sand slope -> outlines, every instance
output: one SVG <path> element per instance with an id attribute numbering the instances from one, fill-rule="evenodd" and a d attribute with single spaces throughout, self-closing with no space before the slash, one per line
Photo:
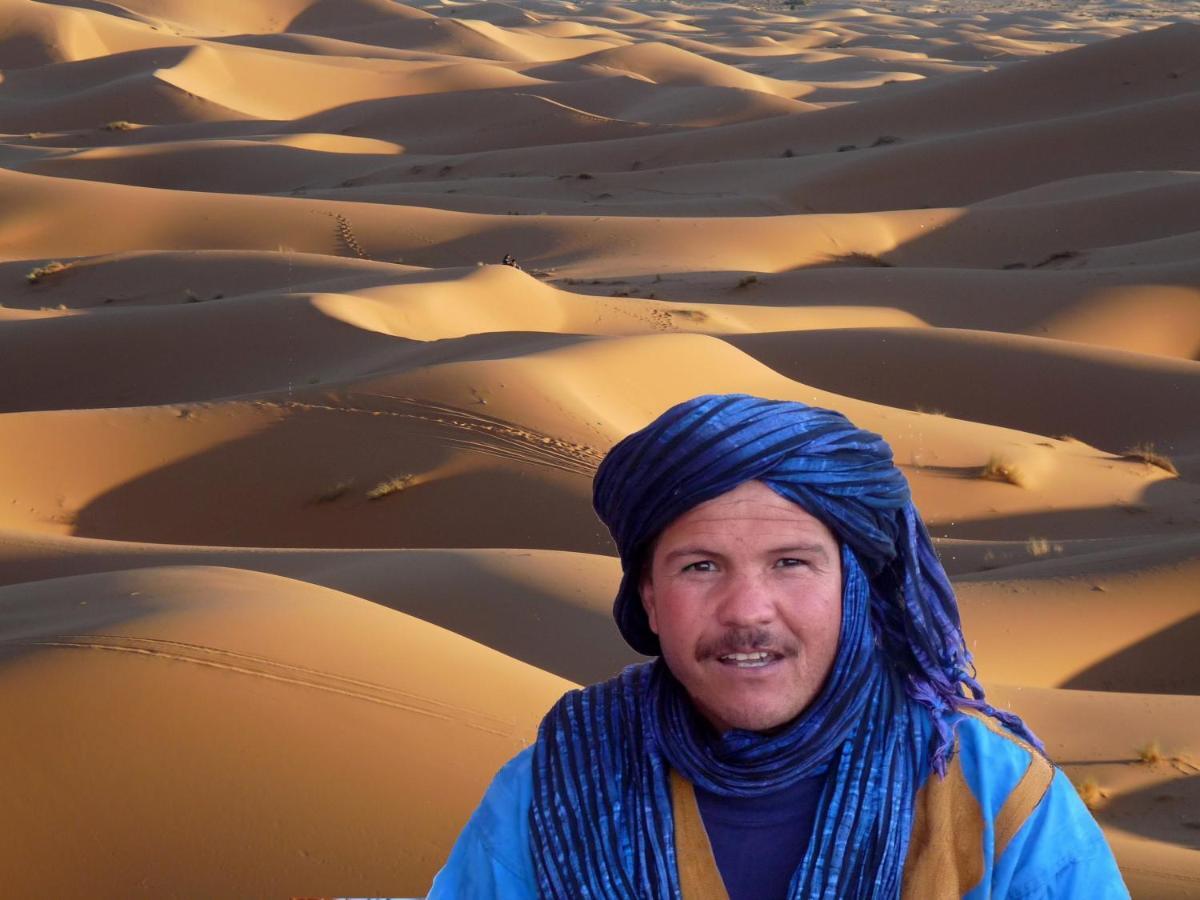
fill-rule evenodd
<path id="1" fill-rule="evenodd" d="M 9 725 L 0 743 L 3 764 L 25 776 L 7 791 L 10 814 L 21 826 L 8 831 L 1 853 L 12 891 L 80 896 L 103 884 L 105 893 L 198 894 L 233 896 L 355 889 L 418 893 L 444 846 L 497 765 L 525 742 L 541 710 L 568 684 L 452 634 L 349 595 L 282 578 L 218 567 L 165 567 L 43 581 L 0 591 L 5 633 L 0 683 Z M 454 658 L 461 681 L 441 677 L 446 658 Z M 49 846 L 72 863 L 52 866 Z"/>
<path id="2" fill-rule="evenodd" d="M 569 685 L 602 679 L 635 659 L 608 621 L 620 564 L 590 505 L 590 477 L 609 446 L 672 404 L 705 391 L 742 391 L 836 407 L 889 440 L 958 589 L 969 642 L 992 698 L 1024 714 L 1093 805 L 1136 897 L 1176 899 L 1200 892 L 1198 582 L 1200 570 L 1200 3 L 1028 0 L 1002 9 L 978 0 L 857 6 L 336 0 L 0 3 L 0 617 L 0 764 L 15 774 L 0 852 L 8 892 L 62 896 L 420 895 L 494 770 L 533 737 L 540 715 Z"/>

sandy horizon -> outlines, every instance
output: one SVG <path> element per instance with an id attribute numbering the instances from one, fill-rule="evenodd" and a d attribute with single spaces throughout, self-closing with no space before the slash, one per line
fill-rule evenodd
<path id="1" fill-rule="evenodd" d="M 898 0 L 886 4 L 343 0 L 0 2 L 0 473 L 0 766 L 10 773 L 0 870 L 14 895 L 113 896 L 422 895 L 496 768 L 531 740 L 541 715 L 563 691 L 637 661 L 610 621 L 620 564 L 590 505 L 590 477 L 609 446 L 677 401 L 705 392 L 747 392 L 837 408 L 890 441 L 958 592 L 968 640 L 991 698 L 1024 716 L 1093 807 L 1136 898 L 1200 897 L 1200 118 L 1200 1 Z"/>

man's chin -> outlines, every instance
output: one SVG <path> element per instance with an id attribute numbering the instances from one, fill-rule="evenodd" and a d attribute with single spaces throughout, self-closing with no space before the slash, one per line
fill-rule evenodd
<path id="1" fill-rule="evenodd" d="M 697 703 L 697 708 L 720 734 L 730 730 L 738 730 L 767 733 L 779 730 L 792 722 L 800 714 L 789 709 L 756 706 L 749 702 L 737 703 L 730 702 L 712 706 Z"/>

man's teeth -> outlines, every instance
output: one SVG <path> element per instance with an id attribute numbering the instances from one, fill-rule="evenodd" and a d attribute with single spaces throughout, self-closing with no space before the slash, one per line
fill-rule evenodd
<path id="1" fill-rule="evenodd" d="M 759 667 L 767 664 L 770 660 L 770 654 L 764 651 L 749 653 L 737 653 L 727 654 L 720 657 L 722 662 L 731 662 L 735 664 L 739 667 Z"/>

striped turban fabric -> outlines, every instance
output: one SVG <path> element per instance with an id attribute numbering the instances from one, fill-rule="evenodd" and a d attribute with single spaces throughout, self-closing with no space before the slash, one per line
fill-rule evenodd
<path id="1" fill-rule="evenodd" d="M 708 792 L 741 797 L 761 796 L 809 777 L 826 776 L 808 853 L 791 881 L 791 898 L 896 898 L 899 894 L 916 788 L 932 769 L 942 775 L 951 750 L 956 709 L 972 708 L 994 717 L 1037 747 L 1041 745 L 1016 716 L 992 708 L 974 677 L 952 589 L 886 441 L 833 411 L 743 395 L 708 395 L 679 404 L 611 449 L 595 476 L 594 505 L 617 545 L 624 574 L 613 610 L 619 629 L 632 648 L 652 657 L 661 652 L 640 600 L 639 581 L 654 539 L 680 515 L 749 481 L 760 481 L 825 524 L 841 543 L 843 582 L 841 635 L 832 670 L 816 699 L 791 723 L 769 735 L 736 730 L 713 737 L 662 660 L 631 667 L 614 680 L 567 694 L 544 718 L 534 752 L 534 796 L 530 814 L 535 864 L 543 897 L 679 897 L 667 774 L 671 767 Z"/>

